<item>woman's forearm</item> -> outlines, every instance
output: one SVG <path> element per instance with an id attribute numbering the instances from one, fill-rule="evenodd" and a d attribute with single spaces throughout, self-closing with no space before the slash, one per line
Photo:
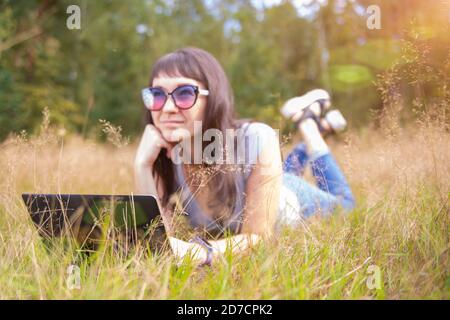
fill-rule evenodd
<path id="1" fill-rule="evenodd" d="M 135 166 L 135 188 L 137 194 L 150 194 L 156 196 L 158 196 L 156 185 L 152 173 L 152 167 L 148 165 L 144 164 L 136 163 Z"/>
<path id="2" fill-rule="evenodd" d="M 229 237 L 225 239 L 210 241 L 209 242 L 213 248 L 213 260 L 222 257 L 227 250 L 230 250 L 234 253 L 238 253 L 244 251 L 259 242 L 261 238 L 259 235 L 253 234 L 241 234 L 235 236 Z M 177 259 L 183 259 L 187 254 L 191 254 L 192 258 L 197 261 L 205 261 L 207 256 L 207 249 L 196 243 L 184 241 L 173 237 L 169 237 L 169 243 Z"/>
<path id="3" fill-rule="evenodd" d="M 221 256 L 229 249 L 231 249 L 233 253 L 241 252 L 256 244 L 260 240 L 260 236 L 256 234 L 239 234 L 225 239 L 209 241 L 214 249 L 214 256 Z M 150 194 L 156 196 L 158 200 L 158 204 L 161 210 L 160 199 L 157 192 L 157 188 L 154 179 L 151 166 L 136 163 L 135 166 L 135 182 L 136 194 Z M 193 249 L 197 245 L 193 243 L 189 243 L 170 237 L 170 244 L 177 256 L 182 257 L 189 249 Z M 163 220 L 169 235 L 171 236 L 169 220 L 165 219 L 165 214 L 162 214 Z M 193 256 L 202 259 L 205 254 L 202 250 L 193 250 L 197 252 Z"/>
<path id="4" fill-rule="evenodd" d="M 154 178 L 152 172 L 152 167 L 146 164 L 144 165 L 136 162 L 135 167 L 135 190 L 136 194 L 143 194 L 148 195 L 148 194 L 152 195 L 156 197 L 157 202 L 166 231 L 168 235 L 172 235 L 172 223 L 171 212 L 167 210 L 162 206 L 161 201 L 161 197 L 157 191 L 157 186 Z"/>
<path id="5" fill-rule="evenodd" d="M 244 251 L 250 247 L 258 243 L 262 237 L 256 234 L 240 234 L 234 236 L 219 240 L 209 241 L 213 248 L 216 254 L 222 255 L 229 249 L 231 249 L 233 253 L 236 253 Z"/>

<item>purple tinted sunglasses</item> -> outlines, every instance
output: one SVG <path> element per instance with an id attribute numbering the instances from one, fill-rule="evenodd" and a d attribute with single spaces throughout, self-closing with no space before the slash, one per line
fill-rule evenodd
<path id="1" fill-rule="evenodd" d="M 194 85 L 181 85 L 175 89 L 170 93 L 166 93 L 162 88 L 156 87 L 143 88 L 141 92 L 145 107 L 152 111 L 158 111 L 162 110 L 168 98 L 168 95 L 171 95 L 174 103 L 177 108 L 184 110 L 188 109 L 194 106 L 196 102 L 199 95 L 203 95 L 208 96 L 210 91 L 203 89 L 199 89 L 199 87 Z"/>

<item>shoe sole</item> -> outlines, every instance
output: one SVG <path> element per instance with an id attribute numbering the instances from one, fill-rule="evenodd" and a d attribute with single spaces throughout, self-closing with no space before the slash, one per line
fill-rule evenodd
<path id="1" fill-rule="evenodd" d="M 290 119 L 298 112 L 304 109 L 309 106 L 313 103 L 319 100 L 330 100 L 330 96 L 329 96 L 328 92 L 322 89 L 316 89 L 311 91 L 310 91 L 304 95 L 299 97 L 295 97 L 290 99 L 282 106 L 281 111 L 282 115 L 286 118 Z"/>
<path id="2" fill-rule="evenodd" d="M 347 122 L 342 114 L 339 110 L 335 109 L 334 109 L 327 112 L 324 117 L 334 132 L 338 133 L 344 131 L 347 126 Z"/>

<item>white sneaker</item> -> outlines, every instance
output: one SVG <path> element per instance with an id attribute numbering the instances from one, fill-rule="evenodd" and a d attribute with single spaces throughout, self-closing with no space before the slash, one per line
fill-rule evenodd
<path id="1" fill-rule="evenodd" d="M 300 97 L 296 97 L 292 98 L 285 102 L 281 109 L 281 112 L 284 117 L 290 119 L 296 114 L 300 111 L 306 108 L 315 102 L 319 100 L 330 100 L 330 96 L 326 90 L 320 89 L 316 89 L 311 91 L 310 91 Z"/>
<path id="2" fill-rule="evenodd" d="M 345 129 L 347 125 L 347 121 L 346 120 L 340 111 L 336 109 L 328 111 L 325 115 L 324 118 L 335 133 L 341 132 Z"/>

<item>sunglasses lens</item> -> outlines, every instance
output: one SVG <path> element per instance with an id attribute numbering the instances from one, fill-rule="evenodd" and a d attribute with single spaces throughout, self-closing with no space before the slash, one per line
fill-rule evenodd
<path id="1" fill-rule="evenodd" d="M 163 90 L 156 88 L 152 88 L 150 89 L 149 89 L 151 97 L 152 102 L 148 108 L 151 110 L 161 110 L 166 100 L 166 95 Z"/>
<path id="2" fill-rule="evenodd" d="M 153 96 L 151 92 L 148 88 L 145 88 L 144 90 L 143 88 L 141 92 L 143 101 L 146 108 L 151 109 L 153 109 L 152 108 L 154 101 Z"/>
<path id="3" fill-rule="evenodd" d="M 181 86 L 174 91 L 173 94 L 176 104 L 180 109 L 187 109 L 193 106 L 195 103 L 197 96 L 197 95 L 195 87 L 191 86 Z"/>

